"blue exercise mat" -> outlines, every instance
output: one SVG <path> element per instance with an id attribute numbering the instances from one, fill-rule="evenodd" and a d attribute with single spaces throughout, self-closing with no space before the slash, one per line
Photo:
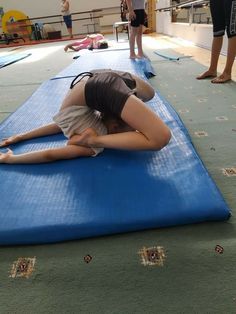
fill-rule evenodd
<path id="1" fill-rule="evenodd" d="M 226 220 L 230 216 L 230 211 L 218 190 L 195 151 L 185 128 L 175 111 L 169 104 L 157 94 L 148 104 L 171 128 L 173 136 L 169 145 L 159 152 L 146 151 L 142 152 L 131 152 L 115 150 L 106 150 L 100 155 L 94 158 L 90 157 L 39 165 L 0 165 L 0 245 L 46 243 L 118 233 L 208 221 Z M 14 113 L 0 125 L 0 137 L 7 137 L 15 133 L 22 132 L 50 122 L 52 117 L 57 111 L 63 98 L 67 92 L 71 81 L 68 77 L 93 68 L 112 68 L 120 70 L 126 70 L 145 78 L 143 63 L 128 59 L 128 52 L 119 51 L 83 56 L 58 75 L 56 79 L 47 81 Z M 33 150 L 59 146 L 65 144 L 66 140 L 62 134 L 18 143 L 11 147 L 16 154 Z"/>
<path id="2" fill-rule="evenodd" d="M 16 54 L 12 54 L 3 56 L 0 57 L 0 68 L 2 68 L 6 66 L 21 60 L 31 55 L 31 53 L 20 53 Z"/>

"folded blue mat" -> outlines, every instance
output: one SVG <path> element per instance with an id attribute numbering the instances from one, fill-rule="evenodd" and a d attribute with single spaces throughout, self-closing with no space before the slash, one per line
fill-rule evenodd
<path id="1" fill-rule="evenodd" d="M 31 53 L 21 53 L 17 54 L 13 54 L 2 56 L 0 58 L 0 68 L 2 68 L 6 66 L 21 60 L 31 55 Z"/>
<path id="2" fill-rule="evenodd" d="M 175 111 L 169 104 L 157 94 L 148 104 L 171 128 L 173 136 L 169 145 L 159 152 L 130 152 L 115 150 L 106 150 L 100 156 L 36 165 L 0 165 L 0 244 L 5 245 L 56 242 L 60 241 L 154 228 L 209 221 L 224 220 L 229 217 L 230 211 L 218 190 L 195 151 L 185 128 Z M 119 70 L 126 70 L 145 78 L 143 62 L 129 60 L 127 51 L 107 52 L 81 57 L 63 71 L 54 79 L 46 82 L 14 113 L 0 125 L 0 137 L 7 137 L 15 133 L 22 132 L 50 122 L 52 117 L 57 111 L 69 87 L 71 79 L 66 76 L 73 76 L 83 71 L 88 71 L 94 68 L 111 68 Z M 12 146 L 16 154 L 43 148 L 60 146 L 67 141 L 62 134 L 23 142 Z"/>

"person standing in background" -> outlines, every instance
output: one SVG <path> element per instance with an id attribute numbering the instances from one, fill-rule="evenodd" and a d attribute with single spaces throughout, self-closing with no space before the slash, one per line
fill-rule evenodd
<path id="1" fill-rule="evenodd" d="M 130 50 L 130 58 L 132 59 L 139 58 L 143 58 L 144 56 L 142 46 L 142 41 L 143 25 L 145 25 L 146 16 L 145 9 L 145 0 L 126 0 L 127 5 L 128 7 L 130 26 L 130 36 L 129 40 Z M 138 54 L 136 56 L 135 51 L 135 42 L 136 40 L 138 50 Z"/>
<path id="2" fill-rule="evenodd" d="M 64 21 L 66 25 L 68 32 L 70 36 L 70 38 L 73 38 L 72 31 L 72 19 L 70 11 L 70 5 L 68 0 L 61 0 L 61 11 L 63 18 Z"/>
<path id="3" fill-rule="evenodd" d="M 231 75 L 232 69 L 236 54 L 236 0 L 210 0 L 210 7 L 211 11 L 213 26 L 213 38 L 211 55 L 211 59 L 209 69 L 205 72 L 197 77 L 198 80 L 209 78 L 214 78 L 210 81 L 213 83 L 225 83 L 231 80 Z M 225 31 L 227 32 L 228 42 L 228 47 L 226 64 L 222 74 L 217 77 L 217 67 L 221 49 L 223 42 L 223 38 Z"/>

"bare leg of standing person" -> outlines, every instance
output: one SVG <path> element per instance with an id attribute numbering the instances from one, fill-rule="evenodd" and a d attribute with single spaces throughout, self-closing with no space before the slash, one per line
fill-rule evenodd
<path id="1" fill-rule="evenodd" d="M 142 46 L 142 38 L 143 26 L 141 25 L 137 27 L 134 27 L 130 26 L 130 37 L 129 41 L 130 47 L 130 58 L 132 59 L 139 58 L 143 58 L 144 56 Z M 137 43 L 138 53 L 136 56 L 135 49 L 135 42 Z"/>
<path id="2" fill-rule="evenodd" d="M 211 60 L 209 69 L 197 77 L 198 80 L 202 79 L 211 78 L 217 76 L 217 67 L 221 49 L 222 48 L 223 40 L 223 36 L 219 36 L 221 37 L 215 37 L 213 38 L 211 54 Z"/>
<path id="3" fill-rule="evenodd" d="M 144 56 L 142 45 L 142 39 L 143 27 L 141 24 L 138 28 L 137 26 L 136 39 L 136 40 L 138 51 L 137 57 L 139 58 L 143 58 Z"/>
<path id="4" fill-rule="evenodd" d="M 71 39 L 73 38 L 72 29 L 73 28 L 67 28 L 69 35 Z"/>
<path id="5" fill-rule="evenodd" d="M 136 58 L 135 49 L 135 41 L 137 34 L 137 27 L 130 26 L 130 36 L 129 40 L 130 50 L 130 57 L 131 59 L 135 59 Z"/>
<path id="6" fill-rule="evenodd" d="M 223 73 L 219 76 L 212 80 L 212 83 L 226 83 L 226 82 L 231 80 L 231 77 L 232 69 L 236 54 L 236 35 L 235 37 L 229 38 L 228 41 L 228 46 L 227 59 L 225 67 Z"/>

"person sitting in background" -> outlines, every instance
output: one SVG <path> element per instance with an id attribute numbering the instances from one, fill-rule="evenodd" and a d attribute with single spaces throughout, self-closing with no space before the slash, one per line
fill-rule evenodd
<path id="1" fill-rule="evenodd" d="M 108 45 L 103 35 L 101 34 L 91 34 L 89 35 L 88 35 L 84 38 L 80 40 L 74 42 L 65 46 L 64 49 L 66 52 L 69 48 L 70 49 L 74 51 L 78 51 L 82 49 L 91 49 L 89 50 L 95 49 L 99 49 L 101 45 L 101 44 L 106 42 L 107 49 Z M 104 47 L 105 49 L 105 46 Z"/>

